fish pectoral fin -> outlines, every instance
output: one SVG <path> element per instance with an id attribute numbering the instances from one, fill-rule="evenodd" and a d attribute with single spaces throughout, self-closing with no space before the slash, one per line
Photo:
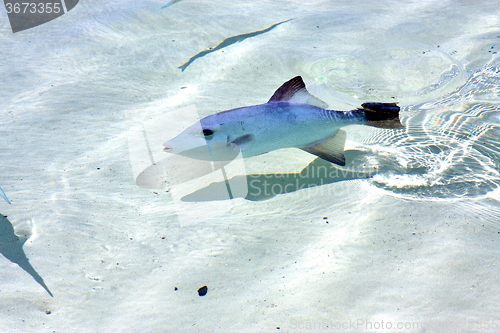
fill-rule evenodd
<path id="1" fill-rule="evenodd" d="M 346 138 L 346 132 L 343 130 L 338 130 L 336 134 L 330 137 L 326 140 L 319 143 L 315 145 L 303 148 L 301 149 L 319 157 L 330 162 L 341 166 L 345 166 L 345 162 L 344 149 Z"/>
<path id="2" fill-rule="evenodd" d="M 312 105 L 320 108 L 325 109 L 328 107 L 328 104 L 315 97 L 308 92 L 304 83 L 301 76 L 297 76 L 292 79 L 286 82 L 276 91 L 268 102 L 274 102 L 285 101 L 293 103 L 306 104 Z"/>
<path id="3" fill-rule="evenodd" d="M 252 134 L 246 134 L 244 135 L 239 137 L 231 142 L 231 144 L 233 144 L 237 145 L 240 149 L 244 149 L 249 147 L 255 140 L 255 136 Z"/>

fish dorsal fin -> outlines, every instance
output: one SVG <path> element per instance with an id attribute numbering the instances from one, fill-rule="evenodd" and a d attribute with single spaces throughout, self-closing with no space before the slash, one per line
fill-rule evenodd
<path id="1" fill-rule="evenodd" d="M 344 149 L 346 138 L 346 132 L 343 130 L 338 130 L 336 134 L 330 137 L 326 140 L 318 144 L 301 149 L 306 151 L 323 159 L 341 166 L 345 166 L 345 162 Z"/>
<path id="2" fill-rule="evenodd" d="M 274 94 L 269 101 L 270 102 L 287 101 L 293 103 L 307 104 L 315 106 L 321 108 L 325 109 L 329 106 L 324 102 L 315 97 L 308 92 L 304 83 L 301 76 L 297 76 L 292 79 L 284 83 Z"/>

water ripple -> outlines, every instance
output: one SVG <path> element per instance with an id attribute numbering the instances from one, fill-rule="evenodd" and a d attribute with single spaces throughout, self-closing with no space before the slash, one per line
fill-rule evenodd
<path id="1" fill-rule="evenodd" d="M 500 71 L 498 67 L 490 66 L 482 69 L 472 75 L 468 83 L 454 94 L 440 101 L 409 107 L 407 111 L 409 115 L 406 131 L 397 132 L 390 136 L 386 135 L 375 137 L 368 141 L 384 139 L 382 143 L 374 146 L 379 172 L 371 180 L 373 185 L 396 194 L 422 198 L 451 198 L 484 196 L 490 193 L 496 193 L 500 187 L 500 106 L 498 102 L 500 98 Z"/>
<path id="2" fill-rule="evenodd" d="M 448 95 L 466 83 L 466 78 L 464 66 L 461 62 L 437 48 L 431 50 L 425 45 L 403 45 L 386 49 L 370 50 L 359 50 L 351 54 L 340 54 L 316 61 L 305 68 L 309 75 L 315 77 L 317 82 L 324 83 L 332 90 L 344 95 L 365 100 L 390 100 L 397 101 L 403 104 L 413 104 L 420 101 L 441 99 L 444 95 Z"/>

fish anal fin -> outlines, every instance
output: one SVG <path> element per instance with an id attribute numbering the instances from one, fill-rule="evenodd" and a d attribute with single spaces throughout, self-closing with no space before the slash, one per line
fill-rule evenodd
<path id="1" fill-rule="evenodd" d="M 343 130 L 338 130 L 336 134 L 321 142 L 312 146 L 302 148 L 302 150 L 317 156 L 332 163 L 342 166 L 345 166 L 345 162 L 344 149 L 346 138 L 346 132 Z"/>
<path id="2" fill-rule="evenodd" d="M 285 101 L 293 103 L 306 104 L 312 105 L 321 108 L 326 109 L 329 105 L 315 97 L 308 92 L 304 83 L 301 76 L 297 76 L 292 79 L 286 82 L 276 91 L 268 102 L 274 102 Z"/>

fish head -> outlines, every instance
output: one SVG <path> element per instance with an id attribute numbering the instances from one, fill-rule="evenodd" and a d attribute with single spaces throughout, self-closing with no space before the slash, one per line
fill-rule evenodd
<path id="1" fill-rule="evenodd" d="M 170 153 L 177 154 L 195 148 L 205 146 L 206 142 L 202 127 L 199 121 L 193 125 L 189 127 L 172 139 L 168 141 L 163 144 L 164 148 L 163 151 Z"/>
<path id="2" fill-rule="evenodd" d="M 189 127 L 177 136 L 163 144 L 164 148 L 163 151 L 174 154 L 182 155 L 193 159 L 219 161 L 227 161 L 235 159 L 239 153 L 240 149 L 236 143 L 230 141 L 230 133 L 228 133 L 227 126 L 215 120 L 213 116 L 209 116 L 205 118 Z"/>

